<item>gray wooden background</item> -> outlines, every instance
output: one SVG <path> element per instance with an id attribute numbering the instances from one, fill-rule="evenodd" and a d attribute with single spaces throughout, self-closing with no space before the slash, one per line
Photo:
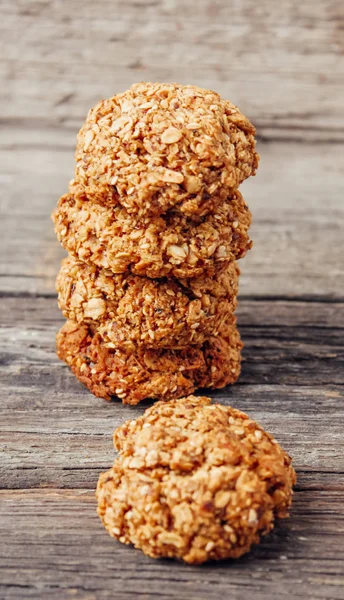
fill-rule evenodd
<path id="1" fill-rule="evenodd" d="M 177 598 L 181 600 L 308 598 L 344 599 L 344 411 L 343 402 L 344 256 L 343 227 L 344 205 L 344 8 L 342 0 L 160 0 L 2 0 L 0 4 L 0 201 L 1 205 L 0 260 L 0 432 L 0 597 L 7 599 Z M 94 488 L 100 471 L 110 468 L 114 455 L 111 437 L 115 425 L 142 414 L 143 406 L 131 408 L 93 398 L 55 357 L 53 336 L 63 321 L 55 303 L 54 280 L 62 254 L 48 216 L 72 176 L 75 136 L 89 108 L 101 98 L 113 95 L 139 80 L 178 81 L 213 88 L 240 106 L 258 128 L 261 163 L 257 177 L 244 184 L 242 189 L 253 213 L 253 250 L 241 264 L 242 271 L 239 321 L 245 344 L 243 371 L 238 385 L 211 395 L 248 413 L 271 431 L 292 455 L 299 476 L 291 519 L 283 522 L 252 553 L 237 561 L 193 567 L 167 561 L 154 561 L 109 539 L 95 513 Z"/>

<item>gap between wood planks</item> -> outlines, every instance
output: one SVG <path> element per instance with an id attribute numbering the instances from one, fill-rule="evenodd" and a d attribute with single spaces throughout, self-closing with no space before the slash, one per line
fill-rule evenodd
<path id="1" fill-rule="evenodd" d="M 344 130 L 340 129 L 326 129 L 314 127 L 311 132 L 300 127 L 283 127 L 277 124 L 271 123 L 260 123 L 256 120 L 255 125 L 258 132 L 257 137 L 258 144 L 267 144 L 271 143 L 282 144 L 289 144 L 298 143 L 298 145 L 305 146 L 313 144 L 330 145 L 344 145 Z M 27 150 L 33 149 L 43 151 L 74 152 L 75 145 L 74 140 L 76 134 L 85 118 L 81 116 L 76 121 L 74 126 L 69 128 L 64 128 L 64 134 L 72 139 L 67 143 L 51 143 L 39 141 L 35 134 L 35 141 L 29 142 L 20 142 L 13 141 L 7 144 L 6 137 L 3 133 L 4 141 L 0 141 L 0 148 L 4 151 L 15 151 L 16 149 Z M 59 122 L 50 124 L 45 128 L 40 121 L 40 133 L 61 129 L 62 123 Z M 34 130 L 24 124 L 23 129 L 34 134 Z M 10 131 L 8 120 L 3 119 L 4 125 Z"/>
<path id="2" fill-rule="evenodd" d="M 45 150 L 63 152 L 74 152 L 76 135 L 84 120 L 86 115 L 77 116 L 70 123 L 66 123 L 65 118 L 57 117 L 53 120 L 44 117 L 40 118 L 35 117 L 28 119 L 21 117 L 0 118 L 0 125 L 2 129 L 0 136 L 0 148 L 5 151 L 13 151 L 17 149 L 26 150 Z M 274 121 L 261 121 L 257 118 L 254 122 L 257 132 L 257 144 L 264 144 L 274 143 L 279 144 L 287 144 L 298 143 L 301 147 L 314 144 L 325 145 L 344 145 L 344 129 L 340 128 L 323 127 L 315 125 L 310 128 L 309 125 L 284 125 Z M 54 143 L 49 141 L 53 135 Z M 36 135 L 39 130 L 40 136 Z M 10 138 L 11 142 L 7 143 Z"/>
<path id="3" fill-rule="evenodd" d="M 320 295 L 249 295 L 243 294 L 238 297 L 238 301 L 256 302 L 260 303 L 267 302 L 295 302 L 315 304 L 340 304 L 344 303 L 344 297 L 335 297 Z M 0 290 L 0 299 L 4 298 L 8 299 L 13 298 L 23 298 L 32 299 L 36 298 L 49 299 L 57 299 L 57 293 L 49 292 L 46 293 L 37 291 L 38 292 L 12 291 Z M 0 274 L 0 277 L 9 277 L 13 278 L 22 277 L 30 279 L 36 279 L 36 276 L 32 275 L 10 274 Z"/>

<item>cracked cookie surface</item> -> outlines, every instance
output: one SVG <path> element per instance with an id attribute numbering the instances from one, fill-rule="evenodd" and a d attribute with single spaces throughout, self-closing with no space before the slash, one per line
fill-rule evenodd
<path id="1" fill-rule="evenodd" d="M 209 338 L 202 346 L 191 346 L 184 350 L 172 350 L 162 349 L 158 350 L 142 349 L 128 353 L 119 349 L 107 348 L 101 336 L 89 325 L 67 321 L 57 335 L 57 353 L 59 358 L 68 364 L 75 375 L 94 395 L 109 400 L 116 395 L 125 403 L 134 405 L 147 398 L 167 400 L 185 395 L 200 387 L 219 388 L 235 382 L 239 376 L 242 344 L 236 325 L 236 318 L 232 315 L 223 326 L 221 335 Z"/>
<path id="2" fill-rule="evenodd" d="M 239 557 L 250 550 L 251 545 L 272 529 L 276 518 L 287 517 L 296 478 L 290 457 L 268 433 L 245 414 L 230 407 L 212 403 L 209 398 L 191 396 L 177 400 L 156 403 L 136 420 L 128 421 L 115 431 L 114 444 L 119 454 L 112 468 L 100 476 L 97 489 L 98 513 L 109 534 L 123 543 L 132 544 L 151 557 L 168 557 L 181 559 L 189 563 L 201 563 L 208 560 Z"/>
<path id="3" fill-rule="evenodd" d="M 215 336 L 221 333 L 223 322 L 235 311 L 238 288 L 238 270 L 234 262 L 226 270 L 212 278 L 185 279 L 181 282 L 174 279 L 157 280 L 128 274 L 113 275 L 110 271 L 87 265 L 70 257 L 63 261 L 56 283 L 58 294 L 59 307 L 67 318 L 80 323 L 84 322 L 93 324 L 107 346 L 131 351 L 138 347 L 180 349 L 204 343 L 209 336 Z"/>
<path id="4" fill-rule="evenodd" d="M 86 192 L 90 200 L 110 205 L 121 204 L 130 212 L 141 215 L 160 215 L 173 206 L 186 215 L 203 215 L 210 212 L 248 177 L 255 174 L 258 164 L 258 155 L 255 150 L 255 128 L 236 106 L 220 97 L 217 93 L 190 85 L 149 83 L 134 84 L 128 91 L 99 102 L 89 113 L 77 137 L 75 179 Z"/>
<path id="5" fill-rule="evenodd" d="M 130 271 L 135 274 L 156 278 L 163 277 L 190 278 L 205 275 L 211 276 L 224 269 L 234 260 L 241 259 L 252 246 L 248 233 L 251 222 L 251 214 L 240 192 L 236 191 L 218 206 L 213 214 L 193 219 L 188 219 L 172 211 L 158 217 L 140 218 L 130 214 L 121 206 L 111 208 L 86 201 L 78 200 L 74 194 L 67 194 L 61 197 L 52 216 L 57 236 L 63 246 L 69 253 L 85 262 L 109 269 L 116 274 Z"/>

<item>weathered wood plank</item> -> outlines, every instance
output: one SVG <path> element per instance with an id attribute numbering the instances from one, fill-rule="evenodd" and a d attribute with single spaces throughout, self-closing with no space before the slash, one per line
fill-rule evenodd
<path id="1" fill-rule="evenodd" d="M 104 0 L 95 3 L 73 0 L 65 4 L 49 0 L 31 3 L 6 0 L 2 3 L 1 36 L 1 73 L 4 83 L 0 95 L 4 118 L 49 119 L 51 123 L 79 123 L 87 110 L 101 98 L 125 89 L 134 81 L 146 79 L 191 82 L 216 89 L 240 105 L 255 121 L 264 137 L 288 136 L 314 139 L 314 134 L 325 139 L 344 139 L 344 123 L 341 108 L 344 102 L 343 87 L 344 50 L 341 31 L 343 15 L 341 2 L 307 0 L 300 5 L 296 0 L 280 3 L 264 0 L 258 4 L 253 0 L 236 3 L 203 1 L 188 4 L 181 0 L 144 2 L 116 0 L 110 4 Z"/>
<path id="2" fill-rule="evenodd" d="M 279 598 L 343 600 L 344 467 L 342 447 L 344 407 L 343 331 L 344 325 L 343 216 L 344 69 L 343 8 L 339 0 L 212 2 L 208 0 L 186 3 L 181 0 L 71 1 L 66 3 L 49 0 L 1 2 L 0 37 L 1 110 L 0 129 L 0 387 L 1 391 L 0 538 L 0 597 L 6 600 L 37 598 L 80 598 L 90 600 L 139 597 L 145 600 L 160 597 L 194 600 L 222 598 L 268 600 Z M 258 127 L 262 160 L 258 176 L 244 184 L 242 190 L 252 210 L 254 249 L 242 263 L 241 298 L 238 315 L 245 346 L 242 378 L 236 386 L 210 394 L 223 403 L 235 405 L 262 423 L 292 455 L 299 474 L 292 516 L 249 555 L 238 561 L 195 568 L 167 561 L 153 561 L 134 550 L 113 542 L 102 529 L 95 513 L 94 488 L 100 471 L 109 467 L 113 461 L 112 432 L 123 420 L 141 415 L 147 403 L 134 408 L 95 399 L 55 357 L 54 334 L 62 322 L 54 294 L 54 280 L 63 251 L 55 239 L 49 214 L 73 173 L 75 135 L 91 105 L 141 79 L 177 81 L 214 88 L 240 105 Z"/>
<path id="3" fill-rule="evenodd" d="M 0 320 L 1 357 L 0 374 L 3 395 L 2 408 L 2 486 L 10 488 L 48 486 L 77 488 L 95 485 L 99 471 L 110 466 L 114 454 L 111 438 L 113 429 L 126 419 L 134 418 L 142 413 L 145 406 L 127 407 L 116 402 L 108 403 L 95 398 L 77 381 L 67 367 L 57 360 L 54 347 L 55 332 L 63 320 L 53 298 L 9 298 L 1 298 L 3 308 Z M 241 299 L 238 312 L 239 322 L 245 345 L 242 377 L 237 385 L 211 394 L 222 402 L 234 405 L 248 413 L 269 429 L 294 457 L 296 467 L 305 472 L 313 472 L 315 483 L 318 471 L 332 474 L 331 485 L 335 483 L 338 473 L 344 473 L 344 463 L 341 444 L 344 419 L 343 396 L 343 338 L 341 329 L 344 325 L 344 303 L 296 302 Z"/>
<path id="4" fill-rule="evenodd" d="M 274 384 L 305 385 L 314 384 L 343 384 L 343 338 L 341 330 L 337 328 L 337 312 L 331 304 L 324 304 L 322 311 L 331 324 L 322 326 L 312 328 L 310 324 L 311 306 L 296 302 L 284 303 L 284 324 L 278 323 L 278 309 L 273 311 L 274 302 L 257 302 L 242 299 L 238 312 L 240 328 L 245 345 L 242 383 L 249 384 L 269 383 Z M 1 298 L 4 309 L 4 318 L 8 325 L 0 330 L 2 343 L 3 363 L 6 367 L 3 372 L 3 385 L 10 383 L 20 370 L 28 369 L 41 385 L 45 385 L 44 377 L 50 373 L 51 380 L 55 379 L 57 384 L 62 371 L 55 355 L 54 346 L 55 333 L 63 321 L 57 310 L 55 298 L 17 298 L 13 300 L 9 298 Z M 51 305 L 51 316 L 47 315 L 44 321 L 44 313 L 39 310 L 44 304 L 48 313 Z M 342 303 L 334 305 L 339 313 L 344 310 Z M 301 316 L 295 318 L 294 311 L 295 306 Z M 306 325 L 301 325 L 302 318 L 308 320 Z M 15 323 L 17 313 L 19 323 Z M 243 309 L 243 318 L 239 316 Z M 54 376 L 54 368 L 58 369 Z"/>
<path id="5" fill-rule="evenodd" d="M 0 550 L 1 597 L 5 600 L 38 597 L 90 599 L 139 597 L 145 599 L 157 597 L 202 600 L 216 600 L 221 597 L 243 600 L 252 597 L 261 600 L 274 600 L 280 598 L 342 599 L 343 581 L 342 562 L 344 558 L 343 550 L 338 543 L 344 527 L 343 491 L 320 491 L 302 489 L 302 479 L 295 495 L 291 519 L 282 522 L 247 556 L 237 561 L 210 564 L 202 567 L 193 567 L 166 560 L 152 561 L 139 552 L 115 542 L 104 531 L 96 515 L 93 490 L 72 490 L 62 492 L 58 490 L 8 491 L 0 493 L 0 535 L 7 543 Z"/>
<path id="6" fill-rule="evenodd" d="M 335 329 L 339 330 L 344 328 L 344 301 L 302 300 L 266 298 L 253 298 L 241 295 L 236 313 L 242 325 L 269 327 L 278 325 L 287 328 L 313 328 L 312 335 L 316 335 L 316 329 L 321 328 Z M 56 294 L 33 296 L 29 294 L 16 296 L 9 293 L 1 297 L 2 310 L 0 314 L 0 328 L 15 327 L 42 329 L 51 326 L 57 327 L 65 320 L 58 308 Z"/>
<path id="7" fill-rule="evenodd" d="M 265 296 L 323 296 L 343 298 L 344 284 L 342 226 L 344 215 L 344 182 L 342 160 L 343 146 L 266 143 L 260 144 L 261 164 L 257 177 L 245 182 L 242 188 L 253 214 L 252 236 L 255 246 L 242 263 L 241 291 L 244 295 Z M 54 293 L 54 277 L 59 267 L 59 260 L 64 254 L 55 237 L 49 216 L 60 194 L 66 190 L 68 178 L 72 175 L 73 161 L 73 150 L 37 149 L 33 152 L 16 145 L 12 152 L 0 148 L 0 163 L 2 167 L 2 194 L 0 200 L 2 213 L 0 246 L 1 250 L 0 292 Z"/>
<path id="8" fill-rule="evenodd" d="M 139 407 L 129 412 L 113 406 L 103 410 L 90 396 L 88 404 L 84 409 L 90 416 L 84 417 L 85 425 L 81 416 L 74 417 L 70 414 L 42 409 L 39 414 L 29 411 L 26 417 L 18 418 L 18 427 L 7 425 L 1 435 L 2 462 L 0 471 L 1 487 L 5 489 L 17 489 L 51 487 L 72 488 L 95 487 L 100 472 L 111 467 L 115 454 L 112 445 L 112 435 L 114 428 L 126 418 L 134 418 L 141 415 L 144 407 Z M 339 486 L 344 490 L 344 466 L 342 451 L 343 410 L 336 411 L 336 426 L 325 412 L 319 417 L 300 414 L 294 405 L 289 413 L 284 405 L 284 395 L 275 390 L 275 398 L 271 401 L 271 389 L 266 395 L 270 400 L 261 400 L 259 404 L 249 389 L 243 398 L 243 390 L 238 390 L 235 395 L 220 399 L 223 404 L 233 404 L 238 408 L 246 409 L 249 403 L 252 407 L 249 414 L 275 435 L 278 440 L 293 457 L 295 466 L 300 474 L 309 473 L 309 483 L 316 487 L 320 485 L 321 473 L 328 474 L 326 485 L 330 488 Z M 11 418 L 17 420 L 17 413 L 4 412 L 3 418 L 9 424 Z M 280 401 L 278 411 L 272 414 L 269 407 L 276 403 L 276 395 Z M 312 390 L 317 406 L 319 405 L 319 392 Z M 50 427 L 44 424 L 49 418 L 57 421 Z M 66 396 L 60 394 L 56 399 L 61 404 Z M 77 405 L 75 412 L 81 410 Z"/>

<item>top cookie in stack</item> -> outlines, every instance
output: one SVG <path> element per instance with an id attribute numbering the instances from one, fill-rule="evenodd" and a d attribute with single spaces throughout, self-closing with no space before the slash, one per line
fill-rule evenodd
<path id="1" fill-rule="evenodd" d="M 233 314 L 236 304 L 238 272 L 235 261 L 245 255 L 251 244 L 248 234 L 251 217 L 249 210 L 237 188 L 243 180 L 256 172 L 259 157 L 255 151 L 255 129 L 236 107 L 215 93 L 191 85 L 139 83 L 124 93 L 101 102 L 90 111 L 77 139 L 75 179 L 70 182 L 69 193 L 62 197 L 53 216 L 58 237 L 71 256 L 63 265 L 58 280 L 59 304 L 68 321 L 58 336 L 58 353 L 89 388 L 98 395 L 105 397 L 117 395 L 125 402 L 136 403 L 145 397 L 170 398 L 189 393 L 199 386 L 220 387 L 234 381 L 239 374 L 241 345 Z"/>

